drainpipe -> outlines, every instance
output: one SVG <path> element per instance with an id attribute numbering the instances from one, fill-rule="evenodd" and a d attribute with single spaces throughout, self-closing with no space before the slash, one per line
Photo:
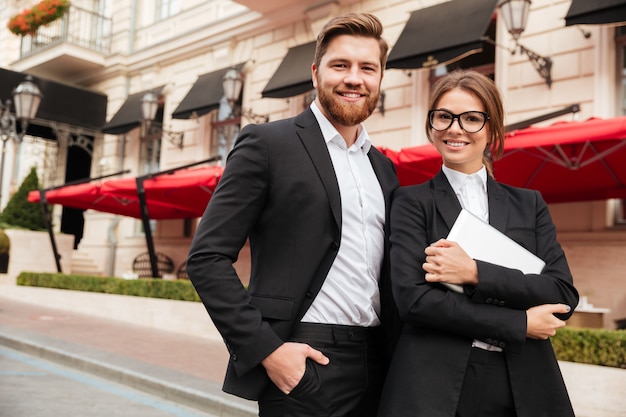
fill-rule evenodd
<path id="1" fill-rule="evenodd" d="M 114 271 L 116 256 L 117 244 L 117 240 L 114 232 L 117 228 L 120 221 L 119 216 L 116 215 L 112 221 L 107 229 L 107 233 L 109 244 L 109 252 L 108 263 L 107 267 L 106 276 L 114 276 Z"/>

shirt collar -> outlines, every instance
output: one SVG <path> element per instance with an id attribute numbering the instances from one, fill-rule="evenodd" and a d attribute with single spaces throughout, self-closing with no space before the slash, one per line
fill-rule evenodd
<path id="1" fill-rule="evenodd" d="M 310 106 L 313 113 L 317 120 L 326 143 L 332 142 L 338 145 L 344 149 L 346 149 L 346 144 L 343 138 L 332 124 L 321 111 L 314 100 Z M 368 153 L 371 147 L 371 140 L 366 130 L 365 126 L 361 123 L 358 127 L 358 136 L 356 141 L 351 147 L 351 149 L 361 149 L 364 154 Z"/>
<path id="2" fill-rule="evenodd" d="M 482 188 L 485 193 L 487 189 L 486 184 L 487 179 L 487 175 L 485 166 L 483 165 L 480 170 L 472 174 L 466 174 L 447 167 L 448 166 L 442 165 L 442 169 L 447 178 L 456 194 L 459 194 L 461 188 L 469 175 L 478 175 L 481 180 Z"/>

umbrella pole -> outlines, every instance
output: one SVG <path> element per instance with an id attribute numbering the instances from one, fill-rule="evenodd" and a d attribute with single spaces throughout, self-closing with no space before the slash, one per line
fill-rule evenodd
<path id="1" fill-rule="evenodd" d="M 136 180 L 137 193 L 139 200 L 142 222 L 144 230 L 151 268 L 152 277 L 160 277 L 157 265 L 157 261 L 151 230 L 149 219 L 149 215 L 146 202 L 144 182 L 145 177 L 137 177 Z"/>
<path id="2" fill-rule="evenodd" d="M 58 251 L 57 247 L 56 242 L 52 228 L 52 224 L 50 212 L 48 208 L 46 197 L 46 190 L 40 190 L 40 201 L 44 218 L 49 236 L 58 273 L 62 273 L 62 268 L 60 262 L 61 257 Z"/>

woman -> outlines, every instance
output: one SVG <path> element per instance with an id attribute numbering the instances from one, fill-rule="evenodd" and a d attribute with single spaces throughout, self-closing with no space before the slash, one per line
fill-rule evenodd
<path id="1" fill-rule="evenodd" d="M 391 274 L 394 297 L 405 324 L 392 361 L 381 403 L 380 416 L 453 417 L 488 416 L 509 417 L 573 417 L 573 410 L 549 339 L 571 314 L 579 300 L 564 253 L 556 239 L 556 232 L 547 206 L 539 192 L 509 186 L 495 182 L 490 161 L 502 154 L 504 143 L 503 108 L 500 95 L 492 80 L 473 71 L 456 71 L 443 77 L 433 88 L 426 128 L 426 134 L 443 158 L 443 169 L 431 180 L 423 184 L 399 189 L 395 193 L 391 211 Z M 468 209 L 542 259 L 546 264 L 541 273 L 524 275 L 521 271 L 470 258 L 457 243 L 445 239 L 462 208 Z M 452 291 L 442 283 L 462 285 L 462 292 Z"/>

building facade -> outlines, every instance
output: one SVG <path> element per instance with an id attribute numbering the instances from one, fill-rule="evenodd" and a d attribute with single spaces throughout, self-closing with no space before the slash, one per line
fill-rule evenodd
<path id="1" fill-rule="evenodd" d="M 384 98 L 365 124 L 376 146 L 397 150 L 427 143 L 423 132 L 429 88 L 437 77 L 457 66 L 472 67 L 493 77 L 503 94 L 508 125 L 534 119 L 538 127 L 564 120 L 585 120 L 592 117 L 611 118 L 626 115 L 626 31 L 623 22 L 565 25 L 573 0 L 533 0 L 526 28 L 515 43 L 497 7 L 497 0 L 334 0 L 281 0 L 266 2 L 251 0 L 74 0 L 63 18 L 22 37 L 0 29 L 0 42 L 4 47 L 0 67 L 21 74 L 31 74 L 48 88 L 41 103 L 56 103 L 43 117 L 40 113 L 32 124 L 37 127 L 20 145 L 8 140 L 0 205 L 5 206 L 10 192 L 35 165 L 45 188 L 84 178 L 114 175 L 132 177 L 188 165 L 217 156 L 224 158 L 242 124 L 294 116 L 311 102 L 310 63 L 316 34 L 327 20 L 345 11 L 362 11 L 376 14 L 385 25 L 385 37 L 391 45 L 390 63 L 383 80 Z M 592 305 L 610 310 L 601 310 L 603 327 L 614 328 L 614 320 L 626 317 L 626 225 L 621 200 L 612 200 L 550 204 L 550 208 L 569 259 L 577 287 Z M 92 210 L 78 210 L 55 205 L 53 215 L 55 230 L 75 235 L 76 255 L 89 260 L 99 274 L 121 276 L 133 273 L 133 260 L 146 250 L 145 225 L 139 219 Z M 184 263 L 197 219 L 151 220 L 149 228 L 157 251 L 168 255 L 177 270 Z M 223 76 L 233 67 L 243 76 L 243 88 L 237 99 L 224 100 Z M 142 122 L 141 100 L 149 92 L 157 97 L 157 112 L 149 127 Z M 4 0 L 0 18 L 3 23 L 36 1 Z M 245 248 L 237 265 L 243 278 L 249 274 L 249 259 Z M 578 111 L 566 110 L 559 115 L 542 121 L 542 115 L 558 113 L 575 105 Z M 546 57 L 552 62 L 546 78 Z M 105 96 L 106 109 L 99 104 Z"/>

